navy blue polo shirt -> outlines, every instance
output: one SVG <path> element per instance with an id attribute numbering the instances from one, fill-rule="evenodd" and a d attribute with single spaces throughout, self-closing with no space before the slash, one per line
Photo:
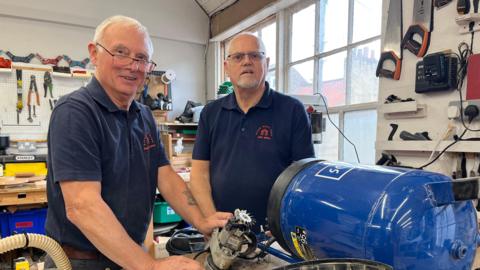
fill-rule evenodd
<path id="1" fill-rule="evenodd" d="M 234 93 L 206 105 L 201 114 L 193 154 L 193 159 L 200 160 L 208 160 L 210 164 L 210 180 L 214 204 L 218 211 L 224 211 L 233 212 L 236 208 L 245 209 L 255 217 L 257 226 L 253 229 L 258 231 L 259 225 L 265 224 L 268 199 L 271 188 L 279 174 L 294 161 L 314 156 L 310 123 L 304 107 L 298 100 L 270 89 L 266 82 L 266 89 L 260 101 L 245 114 L 238 106 Z"/>
<path id="2" fill-rule="evenodd" d="M 60 243 L 69 245 L 82 250 L 97 250 L 88 239 L 67 219 L 64 202 L 59 183 L 66 180 L 85 181 L 97 181 L 101 183 L 101 195 L 132 239 L 140 245 L 144 240 L 152 213 L 157 183 L 158 167 L 169 164 L 164 151 L 151 111 L 145 106 L 133 101 L 128 111 L 119 109 L 110 99 L 95 76 L 88 85 L 61 98 L 56 105 L 51 116 L 48 135 L 48 172 L 47 193 L 49 206 L 46 223 L 46 233 Z"/>

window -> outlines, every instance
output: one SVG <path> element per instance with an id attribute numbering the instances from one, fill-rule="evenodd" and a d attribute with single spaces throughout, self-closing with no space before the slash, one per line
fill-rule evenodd
<path id="1" fill-rule="evenodd" d="M 361 163 L 373 164 L 375 160 L 374 144 L 376 136 L 376 104 L 378 97 L 378 79 L 374 76 L 380 53 L 380 43 L 382 0 L 311 0 L 301 2 L 286 10 L 289 29 L 289 34 L 286 46 L 287 71 L 286 88 L 288 94 L 310 96 L 320 92 L 327 101 L 332 120 L 339 126 L 347 137 L 356 145 Z M 322 144 L 315 147 L 317 153 L 317 157 L 332 160 L 357 161 L 354 149 L 328 121 Z"/>
<path id="2" fill-rule="evenodd" d="M 270 62 L 267 78 L 272 87 L 291 95 L 311 97 L 321 92 L 327 102 L 331 119 L 357 147 L 361 163 L 374 164 L 377 113 L 376 108 L 378 96 L 378 79 L 374 76 L 380 53 L 380 44 L 382 5 L 383 0 L 304 0 L 279 12 L 273 16 L 247 29 L 238 29 L 238 32 L 245 31 L 255 32 L 264 42 Z M 314 146 L 318 158 L 330 160 L 340 160 L 356 162 L 356 155 L 352 147 L 328 120 L 322 143 Z M 223 48 L 229 42 L 227 40 L 222 42 Z"/>

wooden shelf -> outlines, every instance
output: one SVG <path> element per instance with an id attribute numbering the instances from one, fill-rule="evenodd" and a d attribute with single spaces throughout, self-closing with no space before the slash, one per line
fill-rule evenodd
<path id="1" fill-rule="evenodd" d="M 376 141 L 376 150 L 383 151 L 400 151 L 423 152 L 429 152 L 433 151 L 437 141 Z M 480 141 L 460 141 L 450 147 L 446 152 L 457 152 L 476 153 L 480 152 Z M 454 141 L 442 141 L 435 150 L 440 151 L 446 147 Z"/>
<path id="2" fill-rule="evenodd" d="M 195 140 L 195 138 L 187 138 L 183 137 L 183 141 L 188 142 L 194 142 Z M 172 141 L 176 141 L 180 139 L 181 138 L 173 137 L 172 136 Z"/>
<path id="3" fill-rule="evenodd" d="M 173 126 L 198 126 L 198 123 L 182 123 L 166 122 L 162 122 L 164 123 L 160 123 L 160 125 Z"/>

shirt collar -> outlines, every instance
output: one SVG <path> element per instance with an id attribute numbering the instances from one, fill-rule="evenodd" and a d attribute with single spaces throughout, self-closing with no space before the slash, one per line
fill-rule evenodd
<path id="1" fill-rule="evenodd" d="M 268 82 L 265 82 L 265 89 L 263 94 L 260 100 L 254 107 L 265 108 L 269 108 L 272 103 L 272 90 L 269 85 Z M 240 110 L 237 103 L 236 99 L 235 92 L 225 97 L 225 98 L 222 102 L 222 107 L 228 110 L 231 110 L 236 109 Z"/>
<path id="2" fill-rule="evenodd" d="M 117 107 L 106 93 L 104 89 L 94 75 L 91 80 L 86 87 L 88 92 L 92 97 L 95 101 L 104 107 L 110 112 L 123 111 Z M 130 112 L 139 112 L 140 109 L 136 101 L 134 100 L 130 106 L 129 111 Z"/>

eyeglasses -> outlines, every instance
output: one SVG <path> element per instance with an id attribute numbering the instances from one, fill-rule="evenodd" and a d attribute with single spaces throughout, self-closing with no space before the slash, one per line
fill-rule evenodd
<path id="1" fill-rule="evenodd" d="M 238 63 L 242 62 L 245 58 L 246 55 L 247 57 L 253 61 L 257 62 L 263 60 L 265 57 L 265 53 L 263 52 L 248 52 L 244 53 L 236 53 L 228 55 L 227 58 L 228 60 L 232 60 L 233 62 Z"/>
<path id="2" fill-rule="evenodd" d="M 148 73 L 153 71 L 156 67 L 156 63 L 152 61 L 148 61 L 143 59 L 130 57 L 130 56 L 118 53 L 113 53 L 108 50 L 104 46 L 97 42 L 96 45 L 100 46 L 106 52 L 112 56 L 113 60 L 113 64 L 119 66 L 126 66 L 131 65 L 134 61 L 139 71 Z"/>

